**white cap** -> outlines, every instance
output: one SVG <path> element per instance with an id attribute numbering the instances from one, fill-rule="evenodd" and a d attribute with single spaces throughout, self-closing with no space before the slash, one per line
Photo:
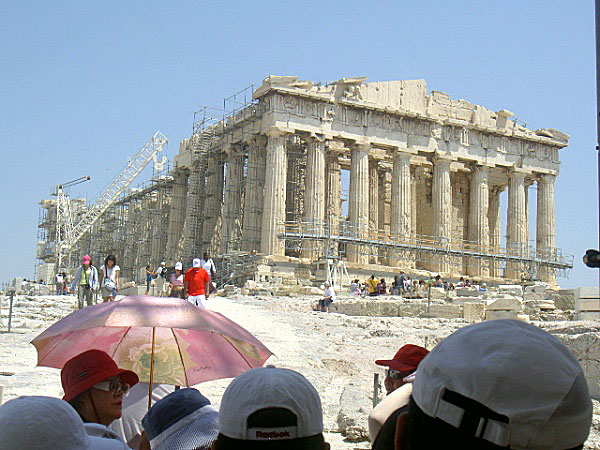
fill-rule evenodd
<path id="1" fill-rule="evenodd" d="M 121 449 L 126 448 L 120 440 L 101 437 L 92 437 L 87 434 L 82 420 L 75 410 L 66 402 L 57 398 L 38 396 L 25 396 L 10 400 L 0 407 L 0 441 L 2 448 L 14 450 L 27 450 L 37 448 L 76 450 L 101 449 Z"/>
<path id="2" fill-rule="evenodd" d="M 183 267 L 181 262 L 177 262 L 174 267 L 175 270 L 182 270 L 182 266 Z"/>
<path id="3" fill-rule="evenodd" d="M 302 375 L 292 370 L 270 366 L 249 370 L 236 377 L 227 388 L 222 398 L 219 415 L 219 432 L 229 438 L 241 440 L 278 440 L 302 438 L 318 435 L 323 432 L 323 423 L 321 403 L 318 393 L 309 381 Z M 270 408 L 283 408 L 289 410 L 296 418 L 296 425 L 278 426 L 280 424 L 248 427 L 248 418 L 255 412 Z"/>
<path id="4" fill-rule="evenodd" d="M 163 266 L 167 264 L 163 261 L 159 264 L 162 265 L 163 265 Z"/>
<path id="5" fill-rule="evenodd" d="M 193 268 L 197 268 L 201 267 L 201 260 L 198 258 L 194 258 L 192 264 Z"/>
<path id="6" fill-rule="evenodd" d="M 515 320 L 494 320 L 461 328 L 438 344 L 420 363 L 413 385 L 413 399 L 426 415 L 439 419 L 474 436 L 503 447 L 537 449 L 573 448 L 585 442 L 591 426 L 592 408 L 588 387 L 581 367 L 574 355 L 557 338 L 534 326 Z"/>

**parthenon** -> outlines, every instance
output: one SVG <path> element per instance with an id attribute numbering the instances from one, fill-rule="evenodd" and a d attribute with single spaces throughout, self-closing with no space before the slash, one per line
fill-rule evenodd
<path id="1" fill-rule="evenodd" d="M 140 268 L 149 263 L 184 261 L 184 265 L 207 250 L 225 264 L 232 278 L 324 280 L 328 263 L 343 261 L 346 271 L 354 277 L 376 272 L 438 273 L 447 278 L 466 276 L 486 281 L 520 280 L 527 274 L 554 285 L 557 272 L 570 268 L 570 262 L 556 247 L 554 185 L 560 169 L 558 150 L 568 146 L 569 135 L 551 128 L 529 130 L 507 110 L 493 111 L 438 91 L 428 92 L 425 80 L 367 82 L 365 77 L 345 78 L 326 84 L 301 81 L 295 76 L 269 76 L 243 101 L 233 97 L 233 107 L 220 116 L 205 111 L 197 116 L 191 138 L 181 141 L 173 169 L 144 189 L 133 190 L 118 202 L 80 245 L 79 253 L 121 254 L 123 274 L 134 280 Z M 529 217 L 529 186 L 537 187 L 536 218 Z M 501 194 L 507 190 L 507 209 L 501 212 Z M 530 220 L 536 220 L 535 237 L 529 236 Z M 502 231 L 501 216 L 506 216 L 506 229 Z"/>

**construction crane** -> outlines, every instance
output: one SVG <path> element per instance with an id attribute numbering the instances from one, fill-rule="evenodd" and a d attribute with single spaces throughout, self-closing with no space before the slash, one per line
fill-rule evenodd
<path id="1" fill-rule="evenodd" d="M 90 177 L 83 177 L 73 181 L 57 187 L 57 235 L 56 256 L 57 270 L 62 267 L 63 259 L 68 256 L 74 246 L 91 228 L 94 224 L 110 207 L 128 187 L 133 180 L 142 172 L 147 165 L 162 150 L 169 140 L 158 130 L 144 147 L 130 160 L 125 168 L 112 182 L 95 203 L 80 219 L 77 223 L 73 223 L 73 217 L 70 207 L 70 203 L 64 193 L 64 188 L 86 181 Z"/>

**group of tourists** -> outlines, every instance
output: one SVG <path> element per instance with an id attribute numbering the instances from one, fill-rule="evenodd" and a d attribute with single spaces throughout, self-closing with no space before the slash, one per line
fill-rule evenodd
<path id="1" fill-rule="evenodd" d="M 90 306 L 94 304 L 95 297 L 99 292 L 104 302 L 112 301 L 116 298 L 119 288 L 119 280 L 120 268 L 114 255 L 108 255 L 98 270 L 92 263 L 91 257 L 88 254 L 82 257 L 82 263 L 77 272 L 73 280 L 71 288 L 74 293 L 77 293 L 78 303 L 78 307 Z"/>
<path id="2" fill-rule="evenodd" d="M 369 413 L 368 421 L 372 448 L 382 450 L 457 448 L 472 449 L 582 449 L 590 431 L 593 409 L 586 380 L 577 358 L 555 337 L 535 326 L 514 320 L 495 320 L 464 327 L 450 335 L 429 352 L 421 346 L 405 343 L 390 360 L 376 360 L 375 364 L 386 368 L 385 388 L 388 395 Z M 319 394 L 310 381 L 297 371 L 270 366 L 248 370 L 233 379 L 222 396 L 218 410 L 197 389 L 169 387 L 153 398 L 151 409 L 129 406 L 148 402 L 133 391 L 140 386 L 148 392 L 148 385 L 141 385 L 137 373 L 120 368 L 109 355 L 99 350 L 88 350 L 67 361 L 60 374 L 64 398 L 23 396 L 0 405 L 0 446 L 6 450 L 53 449 L 183 449 L 250 450 L 330 449 L 323 434 L 323 412 Z"/>

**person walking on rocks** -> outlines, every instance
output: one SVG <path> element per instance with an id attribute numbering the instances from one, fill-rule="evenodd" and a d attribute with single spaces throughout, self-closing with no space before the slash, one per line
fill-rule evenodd
<path id="1" fill-rule="evenodd" d="M 324 295 L 323 299 L 319 300 L 319 311 L 324 312 L 329 312 L 330 305 L 334 302 L 335 298 L 335 292 L 333 288 L 327 280 L 324 284 L 325 289 L 324 291 Z"/>
<path id="2" fill-rule="evenodd" d="M 118 291 L 120 267 L 116 263 L 116 257 L 113 255 L 109 255 L 105 260 L 103 265 L 100 268 L 100 284 L 103 298 L 103 302 L 114 301 Z"/>
<path id="3" fill-rule="evenodd" d="M 87 306 L 92 306 L 94 293 L 97 291 L 98 285 L 98 274 L 97 269 L 93 266 L 89 254 L 82 257 L 82 265 L 78 270 L 71 287 L 73 292 L 77 293 L 78 303 L 78 308 L 80 309 L 84 307 L 84 299 Z"/>
<path id="4" fill-rule="evenodd" d="M 55 277 L 56 295 L 64 295 L 64 281 L 63 274 L 59 272 L 60 273 L 57 273 Z"/>
<path id="5" fill-rule="evenodd" d="M 212 279 L 216 276 L 216 268 L 214 263 L 208 252 L 205 252 L 202 259 L 201 260 L 201 267 L 206 270 L 209 276 L 211 283 Z"/>
<path id="6" fill-rule="evenodd" d="M 193 259 L 192 267 L 186 271 L 184 279 L 184 298 L 194 305 L 204 308 L 206 308 L 206 301 L 209 296 L 209 289 L 210 279 L 206 270 L 201 267 L 201 261 L 198 257 Z"/>
<path id="7" fill-rule="evenodd" d="M 176 262 L 174 269 L 174 273 L 171 273 L 169 277 L 169 282 L 170 290 L 169 297 L 179 298 L 183 298 L 183 293 L 184 275 L 182 272 L 183 267 L 181 262 Z"/>
<path id="8" fill-rule="evenodd" d="M 166 287 L 166 283 L 167 271 L 166 264 L 163 260 L 154 272 L 155 279 L 156 277 L 157 296 L 161 297 L 165 295 Z"/>
<path id="9" fill-rule="evenodd" d="M 146 271 L 146 288 L 145 295 L 148 295 L 150 290 L 152 279 L 154 278 L 153 273 L 153 272 L 150 265 L 147 265 L 145 269 Z"/>

